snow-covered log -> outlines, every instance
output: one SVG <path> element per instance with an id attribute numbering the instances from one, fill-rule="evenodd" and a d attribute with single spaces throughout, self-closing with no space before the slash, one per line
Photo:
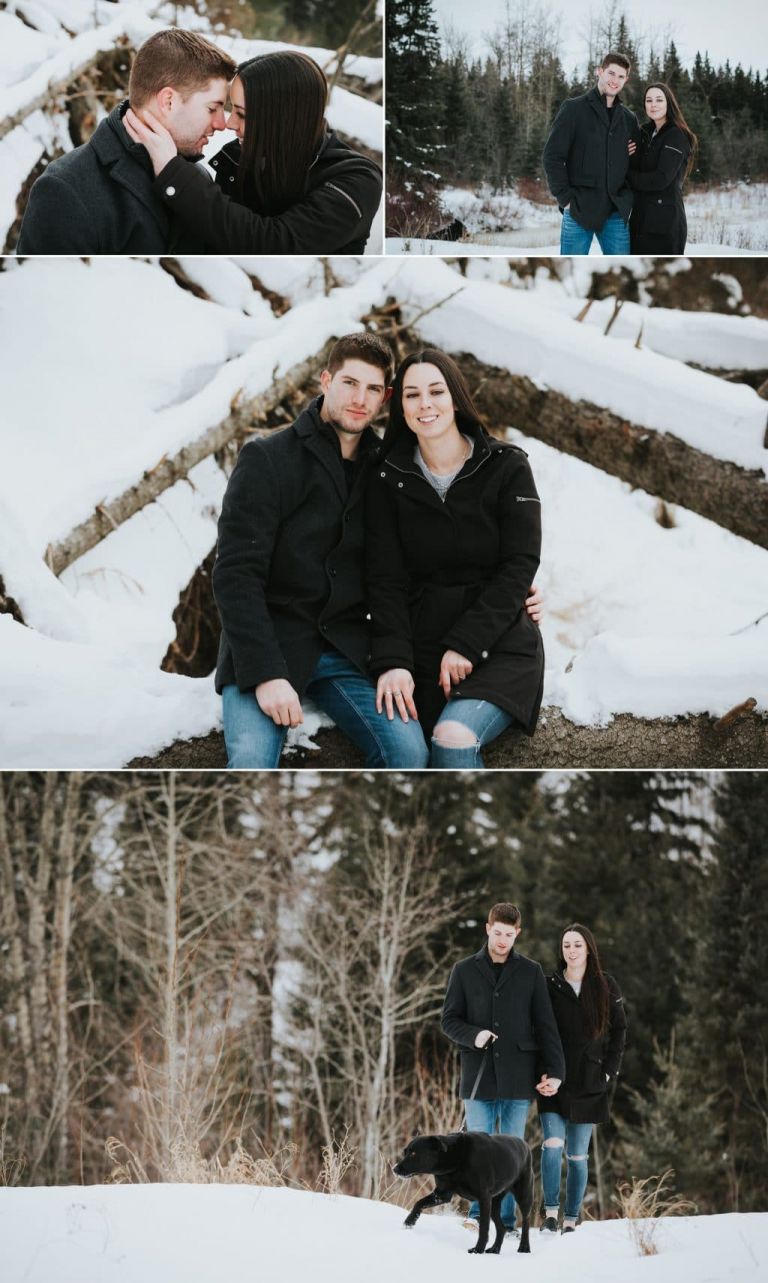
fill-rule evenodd
<path id="1" fill-rule="evenodd" d="M 242 401 L 234 398 L 229 416 L 172 455 L 164 455 L 133 484 L 107 504 L 98 504 L 90 517 L 77 525 L 62 539 L 48 546 L 45 560 L 57 576 L 69 565 L 99 543 L 103 538 L 181 479 L 185 478 L 191 469 L 235 438 L 257 425 L 290 393 L 307 383 L 320 367 L 323 355 L 322 350 L 290 368 L 286 374 L 276 379 L 267 391 Z"/>
<path id="2" fill-rule="evenodd" d="M 762 471 L 747 469 L 699 450 L 670 431 L 660 433 L 630 421 L 603 406 L 571 398 L 554 388 L 539 386 L 528 377 L 481 363 L 474 355 L 463 353 L 457 358 L 477 395 L 478 404 L 491 425 L 512 422 L 521 430 L 671 503 L 682 505 L 762 547 L 768 548 L 768 483 Z"/>

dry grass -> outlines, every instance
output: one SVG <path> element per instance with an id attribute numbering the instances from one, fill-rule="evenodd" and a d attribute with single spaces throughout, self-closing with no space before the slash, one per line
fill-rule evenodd
<path id="1" fill-rule="evenodd" d="M 349 1128 L 347 1128 L 341 1140 L 337 1142 L 335 1136 L 322 1150 L 322 1165 L 316 1184 L 319 1191 L 334 1195 L 341 1191 L 342 1183 L 349 1172 L 354 1168 L 357 1150 L 349 1143 Z"/>
<path id="2" fill-rule="evenodd" d="M 618 1187 L 614 1201 L 618 1204 L 622 1218 L 626 1219 L 630 1236 L 640 1256 L 655 1256 L 659 1250 L 657 1238 L 661 1220 L 668 1217 L 689 1215 L 696 1211 L 696 1205 L 673 1193 L 670 1187 L 675 1172 L 670 1167 L 661 1176 L 651 1176 L 643 1179 L 633 1178 L 631 1182 L 623 1182 Z"/>
<path id="3" fill-rule="evenodd" d="M 305 1184 L 293 1178 L 289 1173 L 297 1154 L 296 1146 L 288 1145 L 272 1153 L 265 1152 L 260 1156 L 254 1156 L 244 1148 L 239 1137 L 227 1162 L 222 1162 L 219 1156 L 207 1159 L 202 1155 L 199 1144 L 180 1137 L 173 1142 L 170 1154 L 162 1169 L 162 1179 L 171 1183 L 198 1184 L 244 1184 L 268 1187 L 308 1188 Z M 113 1166 L 108 1183 L 150 1183 L 150 1177 L 137 1154 L 115 1136 L 106 1141 L 106 1152 Z"/>

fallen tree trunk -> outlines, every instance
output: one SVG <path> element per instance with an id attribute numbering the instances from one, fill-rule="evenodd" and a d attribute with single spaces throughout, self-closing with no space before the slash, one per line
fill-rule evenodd
<path id="1" fill-rule="evenodd" d="M 305 384 L 321 366 L 324 350 L 294 366 L 283 376 L 273 382 L 267 391 L 239 404 L 233 401 L 230 415 L 172 456 L 164 456 L 135 483 L 110 502 L 98 504 L 92 515 L 69 532 L 62 540 L 48 546 L 45 560 L 57 576 L 69 565 L 95 546 L 107 535 L 189 473 L 192 468 L 267 417 L 283 399 Z"/>
<path id="2" fill-rule="evenodd" d="M 695 512 L 762 547 L 768 548 L 768 482 L 759 470 L 749 470 L 704 453 L 671 434 L 634 424 L 600 406 L 581 401 L 576 402 L 554 389 L 542 389 L 526 377 L 483 364 L 475 356 L 465 353 L 456 357 L 474 392 L 477 404 L 492 426 L 499 428 L 511 425 L 557 449 L 571 454 L 636 487 Z"/>
<path id="3" fill-rule="evenodd" d="M 648 720 L 621 713 L 607 727 L 579 726 L 569 721 L 557 708 L 544 709 L 535 735 L 530 739 L 520 732 L 506 732 L 484 752 L 486 766 L 491 769 L 607 769 L 768 768 L 768 716 L 752 712 L 746 707 L 731 723 L 704 715 Z M 125 764 L 130 768 L 197 769 L 219 769 L 227 764 L 222 733 L 213 731 L 207 736 L 175 743 L 151 757 L 138 757 Z M 363 765 L 362 754 L 335 728 L 316 733 L 317 751 L 300 749 L 284 754 L 280 764 L 283 769 L 359 768 Z"/>

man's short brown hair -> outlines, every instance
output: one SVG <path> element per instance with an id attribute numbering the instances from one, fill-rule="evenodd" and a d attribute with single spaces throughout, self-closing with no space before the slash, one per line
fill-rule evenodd
<path id="1" fill-rule="evenodd" d="M 374 332 L 366 331 L 359 333 L 343 336 L 336 341 L 331 349 L 325 366 L 333 376 L 348 359 L 357 359 L 381 369 L 387 386 L 391 382 L 394 370 L 394 356 L 388 343 Z"/>
<path id="2" fill-rule="evenodd" d="M 491 925 L 496 922 L 500 922 L 506 925 L 515 926 L 520 926 L 521 922 L 521 914 L 519 908 L 510 902 L 499 902 L 494 905 L 489 912 L 488 921 Z"/>
<path id="3" fill-rule="evenodd" d="M 598 64 L 599 67 L 604 68 L 612 64 L 620 66 L 629 73 L 631 70 L 631 63 L 625 54 L 618 52 L 608 52 Z"/>
<path id="4" fill-rule="evenodd" d="M 204 37 L 196 33 L 175 28 L 155 33 L 138 48 L 129 77 L 129 101 L 134 108 L 143 106 L 164 87 L 171 87 L 184 97 L 201 90 L 213 79 L 224 79 L 228 81 L 235 75 L 236 62 Z"/>

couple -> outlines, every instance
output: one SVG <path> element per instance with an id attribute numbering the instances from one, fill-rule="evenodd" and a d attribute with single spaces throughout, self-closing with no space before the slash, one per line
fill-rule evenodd
<path id="1" fill-rule="evenodd" d="M 521 911 L 512 903 L 498 903 L 491 909 L 486 927 L 486 941 L 478 953 L 457 963 L 452 970 L 442 1012 L 442 1030 L 461 1052 L 461 1085 L 467 1130 L 524 1137 L 529 1107 L 535 1091 L 543 1135 L 541 1167 L 544 1216 L 541 1232 L 557 1233 L 563 1151 L 566 1155 L 566 1186 L 562 1234 L 576 1229 L 587 1183 L 589 1146 L 594 1125 L 609 1120 L 608 1084 L 618 1076 L 626 1038 L 626 1016 L 618 984 L 602 970 L 596 942 L 589 928 L 575 922 L 561 932 L 555 970 L 545 978 L 541 965 L 516 952 L 514 946 L 521 929 Z M 515 1227 L 515 1200 L 509 1193 L 501 1204 L 501 1217 L 509 1232 Z M 478 1205 L 470 1205 L 467 1228 L 477 1229 Z"/>
<path id="2" fill-rule="evenodd" d="M 665 83 L 655 83 L 647 87 L 643 104 L 649 121 L 640 128 L 634 113 L 622 105 L 619 94 L 629 78 L 631 63 L 623 53 L 609 52 L 596 70 L 597 83 L 587 94 L 566 101 L 561 106 L 545 146 L 543 162 L 552 195 L 557 199 L 562 215 L 560 250 L 561 255 L 588 254 L 595 234 L 604 254 L 679 254 L 685 251 L 687 224 L 682 197 L 682 184 L 693 166 L 697 140 L 685 120 L 673 92 Z"/>
<path id="3" fill-rule="evenodd" d="M 239 65 L 198 33 L 173 29 L 154 34 L 138 49 L 130 72 L 129 97 L 100 122 L 89 142 L 52 162 L 32 186 L 16 252 L 20 254 L 112 254 L 249 253 L 272 254 L 363 253 L 380 200 L 383 180 L 378 166 L 339 140 L 324 120 L 329 87 L 322 69 L 306 54 L 286 50 L 260 55 Z M 224 146 L 211 161 L 215 180 L 196 162 L 215 131 L 233 129 L 238 138 Z"/>
<path id="4" fill-rule="evenodd" d="M 538 626 L 541 600 L 531 585 L 540 560 L 540 503 L 524 451 L 488 436 L 459 369 L 449 356 L 432 348 L 404 359 L 391 386 L 394 356 L 382 338 L 366 332 L 337 339 L 320 378 L 322 392 L 288 429 L 245 443 L 226 489 L 212 587 L 223 626 L 215 684 L 223 699 L 224 732 L 230 768 L 277 768 L 288 729 L 303 723 L 302 699 L 306 694 L 364 753 L 367 767 L 459 769 L 482 766 L 481 748 L 513 723 L 532 735 L 541 701 L 544 659 Z M 383 442 L 370 426 L 387 400 L 391 409 Z"/>

